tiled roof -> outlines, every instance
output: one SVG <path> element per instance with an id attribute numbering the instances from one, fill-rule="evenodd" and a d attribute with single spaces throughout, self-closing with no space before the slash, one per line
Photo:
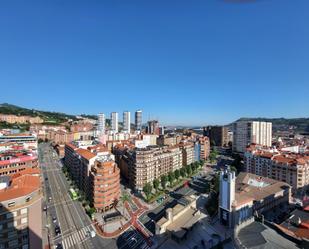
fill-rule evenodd
<path id="1" fill-rule="evenodd" d="M 39 189 L 40 187 L 40 180 L 39 176 L 25 175 L 24 174 L 17 177 L 12 177 L 11 179 L 11 183 L 9 187 L 2 190 L 0 190 L 0 201 L 5 201 L 16 198 L 28 195 L 33 192 Z"/>
<path id="2" fill-rule="evenodd" d="M 77 153 L 84 158 L 88 160 L 89 160 L 94 157 L 96 156 L 96 155 L 89 151 L 85 149 L 80 148 L 76 150 L 76 154 Z"/>

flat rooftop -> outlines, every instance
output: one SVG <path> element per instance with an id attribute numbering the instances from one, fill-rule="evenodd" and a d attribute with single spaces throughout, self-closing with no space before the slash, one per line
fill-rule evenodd
<path id="1" fill-rule="evenodd" d="M 254 222 L 240 230 L 238 237 L 239 240 L 244 247 L 250 249 L 281 249 L 285 248 L 294 249 L 299 249 L 296 244 L 285 238 L 279 234 L 274 230 L 268 227 L 263 224 L 254 221 Z"/>

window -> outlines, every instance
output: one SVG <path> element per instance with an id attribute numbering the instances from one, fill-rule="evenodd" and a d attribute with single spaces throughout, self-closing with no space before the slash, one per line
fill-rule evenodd
<path id="1" fill-rule="evenodd" d="M 6 216 L 7 220 L 8 219 L 13 217 L 13 213 L 7 213 Z"/>
<path id="2" fill-rule="evenodd" d="M 15 206 L 15 202 L 10 202 L 9 204 L 8 202 L 8 207 L 12 207 Z"/>
<path id="3" fill-rule="evenodd" d="M 21 219 L 21 224 L 23 224 L 27 223 L 27 217 Z"/>
<path id="4" fill-rule="evenodd" d="M 27 208 L 23 208 L 25 209 L 21 209 L 21 214 L 27 214 Z"/>

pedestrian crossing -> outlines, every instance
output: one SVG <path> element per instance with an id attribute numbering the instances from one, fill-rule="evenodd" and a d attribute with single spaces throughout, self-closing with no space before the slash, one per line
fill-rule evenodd
<path id="1" fill-rule="evenodd" d="M 69 236 L 62 240 L 62 244 L 63 248 L 64 249 L 72 248 L 74 245 L 79 244 L 84 241 L 90 238 L 90 232 L 92 231 L 90 227 L 88 226 L 89 227 L 84 227 L 84 228 L 80 230 L 75 232 Z"/>

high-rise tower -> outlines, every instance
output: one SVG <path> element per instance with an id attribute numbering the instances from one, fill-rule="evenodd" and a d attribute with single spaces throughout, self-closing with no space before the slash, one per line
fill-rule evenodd
<path id="1" fill-rule="evenodd" d="M 141 131 L 142 129 L 142 110 L 137 110 L 135 113 L 135 128 L 137 131 Z"/>
<path id="2" fill-rule="evenodd" d="M 118 113 L 116 112 L 112 112 L 111 115 L 111 128 L 114 133 L 118 133 Z"/>
<path id="3" fill-rule="evenodd" d="M 130 133 L 130 126 L 131 122 L 130 117 L 130 113 L 129 111 L 125 111 L 124 113 L 123 111 L 123 128 L 124 132 Z"/>
<path id="4" fill-rule="evenodd" d="M 97 130 L 99 135 L 101 135 L 105 134 L 105 115 L 103 113 L 99 113 L 98 116 L 98 126 Z"/>

